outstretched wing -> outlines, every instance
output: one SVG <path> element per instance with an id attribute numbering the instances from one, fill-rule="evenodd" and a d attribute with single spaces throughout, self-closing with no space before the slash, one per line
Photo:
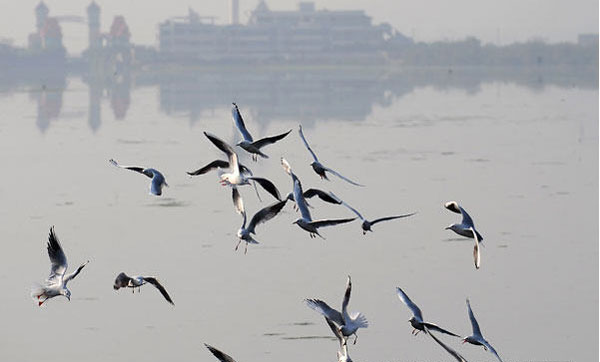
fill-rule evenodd
<path id="1" fill-rule="evenodd" d="M 232 103 L 232 115 L 236 126 L 242 135 L 245 141 L 249 142 L 253 142 L 253 139 L 246 127 L 238 107 L 236 103 Z"/>
<path id="2" fill-rule="evenodd" d="M 174 303 L 164 287 L 162 286 L 156 278 L 152 277 L 143 277 L 144 280 L 149 283 L 155 286 L 160 292 L 163 296 L 170 304 L 174 305 Z"/>
<path id="3" fill-rule="evenodd" d="M 193 176 L 202 175 L 216 169 L 224 169 L 229 168 L 229 162 L 221 160 L 215 160 L 207 165 L 195 171 L 190 172 L 186 172 L 188 175 Z"/>
<path id="4" fill-rule="evenodd" d="M 414 303 L 400 287 L 397 287 L 397 294 L 401 301 L 410 309 L 413 314 L 418 320 L 422 322 L 423 320 L 422 313 L 418 306 Z"/>
<path id="5" fill-rule="evenodd" d="M 231 170 L 239 169 L 239 164 L 237 155 L 231 146 L 222 140 L 215 136 L 204 131 L 204 134 L 214 145 L 228 156 L 229 163 Z"/>
<path id="6" fill-rule="evenodd" d="M 151 178 L 154 176 L 151 172 L 147 172 L 145 168 L 137 166 L 124 166 L 119 164 L 116 160 L 110 158 L 109 163 L 112 165 L 120 168 L 129 170 L 137 172 Z"/>
<path id="7" fill-rule="evenodd" d="M 479 236 L 475 229 L 471 227 L 470 229 L 472 232 L 474 237 L 475 243 L 473 251 L 474 262 L 476 269 L 479 269 L 480 267 L 481 256 L 480 253 Z"/>
<path id="8" fill-rule="evenodd" d="M 267 137 L 266 137 L 254 142 L 253 145 L 254 146 L 260 149 L 261 148 L 267 145 L 272 144 L 286 137 L 291 131 L 290 129 L 289 131 L 275 136 Z"/>
<path id="9" fill-rule="evenodd" d="M 318 162 L 318 159 L 316 155 L 310 147 L 304 136 L 302 128 L 302 125 L 299 125 L 299 133 L 302 140 L 305 146 L 311 154 L 314 160 Z"/>
<path id="10" fill-rule="evenodd" d="M 307 306 L 316 311 L 340 326 L 344 325 L 344 321 L 341 313 L 338 311 L 328 306 L 324 301 L 317 299 L 306 299 L 305 302 Z"/>
<path id="11" fill-rule="evenodd" d="M 410 213 L 408 214 L 393 216 L 384 217 L 376 219 L 370 222 L 371 224 L 372 225 L 373 225 L 379 222 L 385 221 L 402 218 L 408 217 L 417 214 L 415 213 Z"/>
<path id="12" fill-rule="evenodd" d="M 326 219 L 314 221 L 309 224 L 313 225 L 316 229 L 317 228 L 336 225 L 353 221 L 357 218 L 347 218 L 345 219 Z"/>
<path id="13" fill-rule="evenodd" d="M 346 288 L 344 296 L 342 303 L 342 314 L 347 317 L 349 316 L 347 310 L 347 309 L 351 295 L 351 291 L 352 287 L 351 277 L 348 275 Z"/>
<path id="14" fill-rule="evenodd" d="M 445 344 L 431 333 L 428 329 L 426 325 L 424 327 L 426 334 L 430 335 L 432 339 L 451 355 L 458 361 L 461 362 L 468 362 L 459 353 Z"/>
<path id="15" fill-rule="evenodd" d="M 281 197 L 279 192 L 275 185 L 270 181 L 268 179 L 257 177 L 248 177 L 248 179 L 253 180 L 260 184 L 265 190 L 278 200 L 281 201 Z"/>
<path id="16" fill-rule="evenodd" d="M 303 194 L 305 198 L 311 198 L 315 196 L 319 197 L 322 201 L 338 205 L 342 203 L 339 199 L 335 198 L 334 195 L 318 189 L 311 188 L 311 189 L 306 190 Z"/>
<path id="17" fill-rule="evenodd" d="M 423 325 L 427 327 L 431 330 L 438 331 L 438 332 L 446 334 L 457 337 L 461 337 L 460 336 L 456 334 L 446 330 L 432 323 L 427 323 L 423 322 Z"/>
<path id="18" fill-rule="evenodd" d="M 352 207 L 344 201 L 331 192 L 330 194 L 337 200 L 343 205 L 356 214 L 361 220 L 365 220 L 363 216 L 354 208 Z"/>
<path id="19" fill-rule="evenodd" d="M 47 280 L 48 283 L 60 283 L 67 269 L 68 265 L 66 257 L 57 237 L 54 232 L 54 228 L 53 225 L 50 229 L 47 246 L 47 249 L 51 264 L 51 270 L 49 276 Z"/>
<path id="20" fill-rule="evenodd" d="M 482 334 L 481 333 L 480 328 L 471 308 L 469 299 L 467 297 L 466 302 L 469 316 L 472 327 L 473 335 L 483 338 Z"/>
<path id="21" fill-rule="evenodd" d="M 269 206 L 262 209 L 253 216 L 248 226 L 247 230 L 252 233 L 255 233 L 255 228 L 256 226 L 269 220 L 276 216 L 281 210 L 287 202 L 287 199 L 284 200 L 273 204 Z"/>
<path id="22" fill-rule="evenodd" d="M 494 354 L 499 361 L 502 362 L 502 360 L 499 356 L 495 349 L 489 344 L 490 343 L 484 340 L 482 344 L 483 344 L 483 346 L 487 348 L 492 354 Z"/>
<path id="23" fill-rule="evenodd" d="M 303 195 L 302 187 L 299 179 L 295 179 L 294 183 L 294 187 L 293 191 L 294 199 L 303 219 L 308 221 L 312 220 L 309 210 L 307 206 L 306 201 Z"/>
<path id="24" fill-rule="evenodd" d="M 89 262 L 89 260 L 79 266 L 74 272 L 64 277 L 64 281 L 65 285 L 71 280 L 75 278 L 81 271 Z"/>
<path id="25" fill-rule="evenodd" d="M 205 343 L 205 345 L 214 356 L 222 362 L 236 362 L 233 358 L 224 353 L 217 349 Z"/>
<path id="26" fill-rule="evenodd" d="M 346 181 L 347 182 L 356 186 L 359 186 L 364 187 L 365 185 L 360 184 L 347 178 L 336 171 L 330 168 L 326 167 L 323 168 L 328 172 L 329 172 Z"/>

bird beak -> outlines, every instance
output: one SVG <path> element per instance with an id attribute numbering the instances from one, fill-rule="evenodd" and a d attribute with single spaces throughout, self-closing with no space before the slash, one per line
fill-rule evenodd
<path id="1" fill-rule="evenodd" d="M 452 229 L 449 227 L 445 227 L 445 230 Z"/>

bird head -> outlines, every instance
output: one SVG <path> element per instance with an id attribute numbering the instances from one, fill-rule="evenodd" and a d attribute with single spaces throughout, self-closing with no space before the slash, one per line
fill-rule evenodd
<path id="1" fill-rule="evenodd" d="M 71 293 L 68 289 L 63 289 L 61 292 L 62 295 L 65 296 L 70 302 Z"/>

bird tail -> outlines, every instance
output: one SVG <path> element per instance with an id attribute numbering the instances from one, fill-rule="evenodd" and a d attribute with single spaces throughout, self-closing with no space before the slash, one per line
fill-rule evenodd
<path id="1" fill-rule="evenodd" d="M 365 316 L 361 313 L 356 313 L 356 314 L 352 316 L 352 319 L 354 320 L 354 324 L 358 327 L 356 328 L 367 328 L 369 324 L 368 325 L 368 321 Z"/>
<path id="2" fill-rule="evenodd" d="M 41 284 L 35 283 L 36 284 L 32 285 L 30 294 L 32 299 L 37 300 L 39 300 L 45 293 L 45 289 Z"/>

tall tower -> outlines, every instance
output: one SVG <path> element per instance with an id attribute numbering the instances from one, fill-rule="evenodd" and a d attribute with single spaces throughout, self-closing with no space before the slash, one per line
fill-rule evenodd
<path id="1" fill-rule="evenodd" d="M 239 0 L 230 0 L 230 23 L 231 25 L 235 25 L 239 24 Z"/>
<path id="2" fill-rule="evenodd" d="M 44 1 L 40 1 L 40 3 L 36 6 L 35 10 L 36 20 L 36 27 L 38 34 L 40 31 L 45 24 L 47 17 L 48 19 L 49 10 L 47 6 L 42 2 Z"/>
<path id="3" fill-rule="evenodd" d="M 102 41 L 100 31 L 100 7 L 93 0 L 87 8 L 87 10 L 89 33 L 88 47 L 91 51 L 91 49 L 100 49 L 102 46 Z"/>

